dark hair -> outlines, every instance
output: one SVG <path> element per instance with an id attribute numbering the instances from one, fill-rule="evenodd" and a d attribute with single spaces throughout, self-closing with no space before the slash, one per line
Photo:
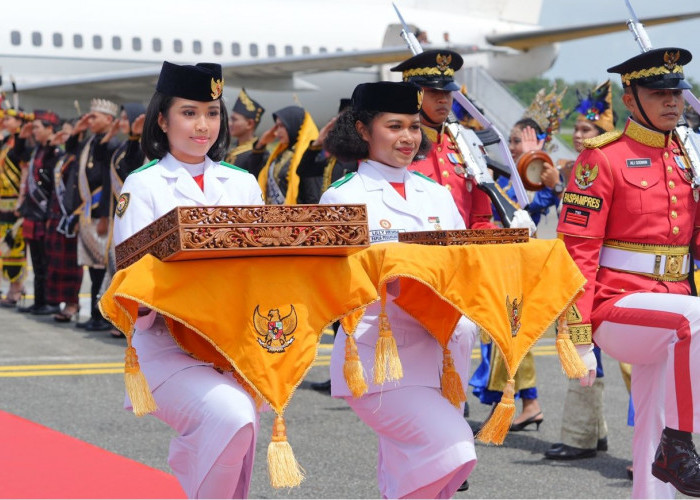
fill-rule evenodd
<path id="1" fill-rule="evenodd" d="M 383 112 L 375 111 L 357 111 L 352 109 L 348 109 L 340 114 L 336 122 L 324 142 L 324 149 L 342 161 L 357 161 L 369 157 L 369 145 L 360 135 L 356 128 L 356 122 L 359 121 L 369 128 L 373 120 Z M 421 142 L 416 156 L 425 154 L 430 151 L 432 144 L 421 128 Z"/>
<path id="2" fill-rule="evenodd" d="M 159 114 L 166 116 L 175 98 L 156 91 L 151 99 L 146 112 L 141 141 L 141 146 L 148 159 L 162 159 L 170 150 L 167 135 L 163 132 L 158 123 Z M 219 161 L 223 159 L 230 145 L 230 137 L 228 129 L 228 115 L 223 100 L 219 100 L 220 108 L 220 129 L 217 139 L 206 155 L 214 161 Z"/>
<path id="3" fill-rule="evenodd" d="M 534 129 L 535 133 L 538 135 L 542 135 L 543 131 L 534 119 L 530 118 L 522 118 L 515 123 L 513 127 L 517 127 L 521 130 L 523 130 L 529 126 Z"/>

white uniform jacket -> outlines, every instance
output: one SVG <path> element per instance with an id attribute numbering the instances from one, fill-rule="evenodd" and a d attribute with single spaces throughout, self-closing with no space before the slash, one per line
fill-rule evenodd
<path id="1" fill-rule="evenodd" d="M 404 169 L 405 200 L 386 179 L 386 172 L 393 178 L 398 171 L 386 170 L 393 168 L 371 161 L 365 161 L 360 165 L 357 173 L 350 174 L 335 183 L 321 197 L 320 204 L 352 204 L 363 203 L 367 205 L 368 220 L 372 244 L 397 241 L 399 232 L 405 231 L 465 229 L 464 222 L 449 191 L 444 187 L 420 174 Z M 372 384 L 375 346 L 378 338 L 378 315 L 380 311 L 380 303 L 369 306 L 354 335 L 369 387 L 368 393 L 390 390 L 407 385 L 416 385 L 439 388 L 443 357 L 442 350 L 438 343 L 421 325 L 392 302 L 392 292 L 395 297 L 398 293 L 397 287 L 389 285 L 386 310 L 403 368 L 404 376 L 400 381 L 385 383 L 382 387 Z M 468 377 L 466 365 L 476 329 L 471 321 L 461 318 L 449 346 L 457 369 L 466 388 Z M 351 395 L 344 378 L 343 371 L 346 336 L 341 328 L 336 337 L 331 359 L 331 387 L 334 396 L 343 397 Z"/>
<path id="2" fill-rule="evenodd" d="M 120 243 L 161 216 L 178 206 L 249 205 L 263 205 L 261 190 L 255 177 L 243 170 L 222 165 L 206 157 L 204 168 L 204 191 L 202 191 L 190 173 L 169 153 L 156 164 L 134 172 L 126 178 L 120 194 L 120 204 L 126 203 L 125 208 L 119 207 L 115 216 L 113 237 L 115 245 Z M 154 390 L 173 373 L 190 366 L 206 364 L 196 360 L 180 350 L 168 333 L 162 321 L 155 321 L 156 313 L 152 311 L 137 320 L 134 341 L 144 373 L 148 380 L 150 388 Z M 144 342 L 139 336 L 149 330 L 158 338 Z"/>

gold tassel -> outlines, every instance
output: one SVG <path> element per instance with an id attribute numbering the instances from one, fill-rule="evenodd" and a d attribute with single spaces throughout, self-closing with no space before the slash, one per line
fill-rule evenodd
<path id="1" fill-rule="evenodd" d="M 466 395 L 464 391 L 460 375 L 454 368 L 454 362 L 449 348 L 445 347 L 443 350 L 443 371 L 441 380 L 442 394 L 451 404 L 460 409 L 460 404 L 466 401 Z"/>
<path id="2" fill-rule="evenodd" d="M 379 336 L 375 350 L 375 355 L 374 384 L 381 385 L 387 381 L 400 380 L 403 376 L 402 366 L 401 364 L 395 339 L 390 328 L 388 317 L 383 310 L 379 315 Z"/>
<path id="3" fill-rule="evenodd" d="M 130 344 L 131 335 L 127 335 L 129 343 L 125 355 L 125 375 L 124 375 L 126 391 L 132 405 L 133 413 L 137 416 L 142 416 L 156 411 L 158 408 L 146 379 L 140 367 L 135 349 Z"/>
<path id="4" fill-rule="evenodd" d="M 507 382 L 500 401 L 487 421 L 481 429 L 476 438 L 485 443 L 502 444 L 509 430 L 515 414 L 515 409 L 514 394 L 515 382 L 511 377 Z"/>
<path id="5" fill-rule="evenodd" d="M 267 455 L 269 476 L 272 487 L 277 488 L 292 487 L 299 486 L 304 478 L 304 472 L 296 460 L 293 453 L 291 446 L 287 440 L 286 431 L 286 426 L 283 417 L 277 415 L 274 421 L 272 439 L 268 447 L 268 453 Z"/>
<path id="6" fill-rule="evenodd" d="M 556 347 L 563 370 L 568 377 L 573 379 L 585 376 L 588 372 L 580 357 L 576 351 L 575 347 L 570 338 L 568 324 L 566 320 L 566 314 L 562 314 L 558 321 L 558 332 L 556 338 Z"/>
<path id="7" fill-rule="evenodd" d="M 354 398 L 358 398 L 365 394 L 368 388 L 367 384 L 364 377 L 364 373 L 362 364 L 360 360 L 356 344 L 353 335 L 346 335 L 344 373 L 345 381 Z"/>

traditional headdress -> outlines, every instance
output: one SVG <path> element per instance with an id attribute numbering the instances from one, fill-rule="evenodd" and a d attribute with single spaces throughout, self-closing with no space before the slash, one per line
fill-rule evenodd
<path id="1" fill-rule="evenodd" d="M 34 119 L 44 121 L 49 123 L 54 126 L 58 126 L 60 122 L 58 115 L 54 112 L 49 110 L 35 110 L 33 114 L 34 115 Z"/>
<path id="2" fill-rule="evenodd" d="M 242 88 L 236 101 L 233 106 L 232 111 L 241 115 L 249 119 L 253 119 L 257 125 L 260 121 L 265 110 L 258 102 L 251 98 L 244 88 Z"/>
<path id="3" fill-rule="evenodd" d="M 523 118 L 530 118 L 536 122 L 543 132 L 542 136 L 538 136 L 538 139 L 545 139 L 545 144 L 544 148 L 549 151 L 554 150 L 551 140 L 553 135 L 558 132 L 561 122 L 567 114 L 562 107 L 562 99 L 567 90 L 567 88 L 557 94 L 556 83 L 554 83 L 550 92 L 545 93 L 547 89 L 543 88 L 538 91 L 533 101 L 524 113 Z"/>
<path id="4" fill-rule="evenodd" d="M 573 111 L 579 113 L 578 119 L 585 119 L 591 122 L 598 127 L 607 132 L 613 131 L 615 127 L 614 123 L 612 105 L 612 90 L 610 80 L 607 80 L 588 92 L 585 97 L 577 88 L 576 94 L 579 102 Z"/>
<path id="5" fill-rule="evenodd" d="M 90 112 L 99 112 L 107 114 L 112 116 L 116 116 L 119 112 L 119 106 L 113 102 L 105 99 L 100 99 L 96 98 L 91 100 Z"/>

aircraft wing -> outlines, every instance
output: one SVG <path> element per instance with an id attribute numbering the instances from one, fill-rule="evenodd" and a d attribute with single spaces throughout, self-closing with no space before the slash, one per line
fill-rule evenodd
<path id="1" fill-rule="evenodd" d="M 316 89 L 313 85 L 300 78 L 297 74 L 325 72 L 393 63 L 406 59 L 411 55 L 404 45 L 373 50 L 328 53 L 272 58 L 249 59 L 222 63 L 225 86 L 253 88 L 267 90 L 305 90 Z M 81 74 L 58 78 L 16 82 L 19 92 L 25 95 L 74 99 L 79 96 L 83 98 L 100 97 L 121 101 L 129 99 L 141 99 L 153 93 L 162 64 L 144 63 L 141 67 L 119 71 Z M 450 46 L 451 49 L 464 54 L 504 50 L 499 48 L 482 48 L 475 46 Z M 2 89 L 9 93 L 12 85 L 5 84 Z"/>
<path id="2" fill-rule="evenodd" d="M 626 22 L 619 21 L 615 22 L 591 25 L 584 25 L 531 31 L 500 35 L 493 35 L 486 38 L 489 43 L 496 46 L 503 46 L 521 50 L 527 50 L 538 46 L 551 44 L 557 42 L 566 41 L 627 30 Z M 662 24 L 687 20 L 700 17 L 700 12 L 691 12 L 687 13 L 643 19 L 639 21 L 647 27 Z"/>

